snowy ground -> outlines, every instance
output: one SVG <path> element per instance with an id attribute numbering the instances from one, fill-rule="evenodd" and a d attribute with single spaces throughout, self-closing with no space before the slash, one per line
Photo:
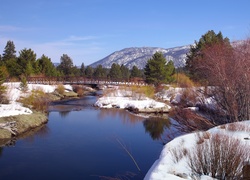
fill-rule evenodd
<path id="1" fill-rule="evenodd" d="M 32 90 L 36 90 L 37 89 L 42 90 L 47 93 L 49 93 L 53 92 L 56 88 L 57 86 L 46 85 L 32 84 L 28 84 L 28 89 L 27 93 L 23 93 L 20 89 L 20 83 L 17 82 L 13 83 L 4 83 L 3 85 L 7 87 L 6 95 L 10 102 L 10 104 L 0 104 L 0 117 L 4 117 L 9 116 L 24 114 L 29 114 L 33 112 L 28 108 L 24 107 L 19 103 L 17 101 L 21 96 L 25 96 L 29 94 Z M 71 90 L 72 90 L 72 87 L 68 85 L 65 85 L 65 88 Z"/>
<path id="2" fill-rule="evenodd" d="M 173 153 L 171 153 L 170 149 L 177 149 L 181 147 L 188 149 L 192 149 L 197 141 L 197 133 L 191 133 L 174 139 L 170 142 L 164 146 L 160 156 L 158 160 L 157 159 L 146 175 L 144 180 L 159 180 L 166 179 L 177 180 L 184 179 L 176 175 L 185 176 L 185 179 L 192 179 L 191 175 L 191 171 L 188 167 L 186 157 L 182 158 L 179 162 L 174 161 Z M 117 107 L 122 108 L 133 107 L 137 107 L 138 109 L 151 107 L 152 108 L 157 108 L 166 106 L 166 104 L 156 101 L 152 99 L 136 95 L 131 98 L 131 92 L 118 90 L 114 93 L 108 96 L 99 98 L 99 99 L 96 103 L 97 106 L 105 108 Z M 20 83 L 6 83 L 5 86 L 7 86 L 7 92 L 6 94 L 10 101 L 9 105 L 0 104 L 0 117 L 22 114 L 29 114 L 33 112 L 29 109 L 24 107 L 16 101 L 22 96 L 26 96 L 20 90 Z M 212 134 L 215 133 L 223 133 L 228 135 L 233 136 L 243 141 L 245 141 L 250 145 L 250 141 L 246 141 L 246 139 L 250 139 L 250 127 L 250 121 L 240 122 L 248 126 L 245 131 L 237 131 L 231 132 L 226 130 L 226 128 L 222 128 L 216 127 L 207 131 Z M 158 95 L 160 98 L 174 102 L 179 102 L 181 94 L 181 89 L 171 89 Z M 55 90 L 56 86 L 46 85 L 40 85 L 28 84 L 28 92 L 34 89 L 41 89 L 45 92 L 49 93 Z M 204 180 L 209 180 L 213 178 L 206 176 L 202 176 L 201 179 Z M 66 89 L 72 90 L 72 86 L 65 86 Z M 211 101 L 208 100 L 208 104 L 211 105 Z"/>
<path id="3" fill-rule="evenodd" d="M 146 175 L 144 180 L 156 180 L 169 179 L 173 180 L 188 179 L 193 179 L 191 176 L 192 173 L 188 166 L 186 157 L 184 157 L 177 163 L 172 152 L 173 149 L 176 150 L 180 149 L 181 144 L 181 148 L 185 148 L 189 150 L 195 147 L 197 143 L 199 137 L 197 135 L 198 132 L 195 133 L 187 134 L 176 138 L 164 146 L 160 156 L 158 160 L 157 159 Z M 250 119 L 249 121 L 239 122 L 234 124 L 239 124 L 240 127 L 244 126 L 246 128 L 234 131 L 226 128 L 222 128 L 219 126 L 211 129 L 207 131 L 211 136 L 214 134 L 221 134 L 229 136 L 230 138 L 233 137 L 240 140 L 243 144 L 246 143 L 250 147 L 250 141 L 248 140 L 250 137 Z M 209 180 L 213 178 L 206 176 L 202 176 L 201 179 L 204 180 Z M 182 175 L 186 178 L 181 178 L 176 175 Z"/>
<path id="4" fill-rule="evenodd" d="M 109 93 L 109 94 L 102 97 L 98 99 L 98 100 L 95 104 L 95 106 L 97 106 L 101 108 L 112 108 L 114 107 L 123 109 L 132 107 L 133 108 L 143 109 L 152 108 L 162 108 L 167 106 L 170 110 L 170 106 L 169 106 L 164 103 L 155 101 L 155 100 L 148 98 L 138 94 L 134 94 L 130 91 L 124 90 L 119 90 L 119 89 L 114 92 Z"/>

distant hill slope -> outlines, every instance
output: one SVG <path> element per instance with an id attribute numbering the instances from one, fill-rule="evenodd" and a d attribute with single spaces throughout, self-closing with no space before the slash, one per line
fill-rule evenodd
<path id="1" fill-rule="evenodd" d="M 162 52 L 165 57 L 166 57 L 167 61 L 171 60 L 173 61 L 175 66 L 178 67 L 183 67 L 185 64 L 186 53 L 188 53 L 190 48 L 190 45 L 185 45 L 187 46 L 182 46 L 173 48 L 163 49 L 165 48 L 149 47 L 138 47 L 126 48 L 119 51 L 117 51 L 102 59 L 90 65 L 90 66 L 95 67 L 99 65 L 101 65 L 106 68 L 110 68 L 114 62 L 120 65 L 124 65 L 130 69 L 135 65 L 140 69 L 144 68 L 148 60 L 152 57 L 154 53 L 158 51 Z"/>

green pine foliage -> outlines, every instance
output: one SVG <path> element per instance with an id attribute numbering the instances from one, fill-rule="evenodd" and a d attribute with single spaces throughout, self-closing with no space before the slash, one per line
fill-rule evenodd
<path id="1" fill-rule="evenodd" d="M 80 69 L 80 76 L 84 77 L 85 75 L 85 68 L 84 63 L 82 63 Z"/>
<path id="2" fill-rule="evenodd" d="M 174 67 L 172 62 L 170 60 L 170 62 L 167 66 L 166 59 L 161 52 L 156 52 L 151 59 L 149 59 L 144 70 L 145 70 L 146 82 L 150 84 L 155 84 L 153 85 L 158 86 L 165 83 L 169 83 L 172 82 L 172 76 L 174 73 Z"/>
<path id="3" fill-rule="evenodd" d="M 58 72 L 57 74 L 57 71 L 50 58 L 44 55 L 42 55 L 41 58 L 40 58 L 37 60 L 38 68 L 41 74 L 42 74 L 48 77 L 53 77 L 57 76 Z"/>
<path id="4" fill-rule="evenodd" d="M 61 60 L 59 67 L 58 65 L 57 69 L 62 72 L 63 75 L 68 76 L 72 75 L 73 73 L 73 62 L 71 58 L 66 54 L 63 54 L 61 57 L 60 62 Z"/>
<path id="5" fill-rule="evenodd" d="M 122 64 L 120 68 L 122 77 L 123 80 L 128 81 L 130 77 L 130 72 L 128 68 Z"/>
<path id="6" fill-rule="evenodd" d="M 16 57 L 16 53 L 15 46 L 13 41 L 8 41 L 5 47 L 2 58 L 2 60 L 5 64 L 8 60 L 12 59 L 15 59 Z"/>
<path id="7" fill-rule="evenodd" d="M 92 78 L 94 73 L 94 69 L 90 66 L 87 66 L 85 70 L 85 74 L 87 78 Z"/>
<path id="8" fill-rule="evenodd" d="M 95 69 L 93 75 L 93 77 L 99 79 L 103 79 L 107 77 L 107 74 L 106 69 L 103 68 L 102 65 L 98 65 Z"/>
<path id="9" fill-rule="evenodd" d="M 120 65 L 115 63 L 113 63 L 110 70 L 108 77 L 109 75 L 109 77 L 112 81 L 121 80 L 122 78 L 122 73 L 120 67 Z"/>
<path id="10" fill-rule="evenodd" d="M 23 75 L 20 76 L 21 84 L 20 82 L 20 87 L 23 92 L 26 92 L 28 90 L 28 86 L 26 77 Z"/>
<path id="11" fill-rule="evenodd" d="M 141 70 L 138 69 L 138 67 L 134 65 L 132 68 L 131 73 L 130 79 L 131 78 L 141 78 L 142 77 L 142 73 Z"/>
<path id="12" fill-rule="evenodd" d="M 17 62 L 21 69 L 19 71 L 22 73 L 18 75 L 24 74 L 25 76 L 29 76 L 33 74 L 39 70 L 36 70 L 37 68 L 36 55 L 33 50 L 29 49 L 25 49 L 27 48 L 24 49 L 19 52 L 19 57 L 17 58 Z"/>

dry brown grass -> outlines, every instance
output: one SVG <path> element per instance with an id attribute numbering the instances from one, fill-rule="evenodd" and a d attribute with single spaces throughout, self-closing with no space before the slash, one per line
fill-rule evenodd
<path id="1" fill-rule="evenodd" d="M 61 84 L 57 85 L 57 89 L 56 87 L 57 92 L 61 95 L 63 95 L 65 91 L 65 86 L 64 88 L 63 84 Z"/>
<path id="2" fill-rule="evenodd" d="M 244 163 L 244 161 L 249 160 L 249 152 L 250 148 L 244 144 L 240 140 L 221 134 L 215 134 L 210 136 L 210 139 L 201 143 L 196 145 L 193 149 L 189 151 L 187 156 L 188 158 L 188 165 L 192 172 L 198 176 L 203 175 L 208 175 L 214 178 L 221 179 L 240 179 L 242 175 L 242 170 Z"/>
<path id="3" fill-rule="evenodd" d="M 50 102 L 50 99 L 46 93 L 44 93 L 44 91 L 37 89 L 36 90 L 32 90 L 31 94 L 29 96 L 25 97 L 21 97 L 19 100 L 24 106 L 38 111 L 46 112 L 47 110 L 47 108 Z"/>
<path id="4" fill-rule="evenodd" d="M 199 130 L 207 130 L 215 126 L 215 124 L 207 119 L 192 111 L 188 109 L 175 108 L 170 111 L 169 116 L 176 120 L 177 121 L 179 125 L 175 127 L 178 129 L 182 131 L 183 132 L 187 132 L 187 133 Z"/>
<path id="5" fill-rule="evenodd" d="M 200 144 L 201 144 L 205 142 L 205 140 L 206 140 L 210 139 L 210 135 L 211 136 L 209 132 L 199 132 L 195 135 L 197 135 L 197 142 L 195 143 Z"/>
<path id="6" fill-rule="evenodd" d="M 171 156 L 174 163 L 178 163 L 179 161 L 183 159 L 183 157 L 184 157 L 188 154 L 188 150 L 185 148 L 178 148 L 174 147 L 176 148 L 172 148 L 169 150 L 172 156 Z"/>
<path id="7" fill-rule="evenodd" d="M 182 73 L 178 73 L 177 75 L 177 72 L 174 76 L 174 77 L 176 80 L 177 87 L 178 86 L 183 88 L 194 87 L 195 87 L 195 84 L 189 77 Z"/>
<path id="8" fill-rule="evenodd" d="M 250 133 L 250 125 L 241 123 L 231 123 L 226 125 L 225 124 L 225 129 L 229 131 L 234 131 L 232 132 L 237 131 L 249 131 Z"/>
<path id="9" fill-rule="evenodd" d="M 77 86 L 73 86 L 73 91 L 77 93 L 78 96 L 82 97 L 85 93 L 84 87 L 82 86 L 81 86 L 75 85 Z"/>

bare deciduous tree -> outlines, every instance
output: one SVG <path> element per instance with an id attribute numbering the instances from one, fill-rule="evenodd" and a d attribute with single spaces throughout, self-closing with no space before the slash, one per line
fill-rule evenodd
<path id="1" fill-rule="evenodd" d="M 210 85 L 214 86 L 213 91 L 212 89 L 213 96 L 218 104 L 219 109 L 224 113 L 227 118 L 227 122 L 233 122 L 250 119 L 250 108 L 249 110 L 250 102 L 250 44 L 250 40 L 248 40 L 243 43 L 233 48 L 228 46 L 222 43 L 217 43 L 211 46 L 207 46 L 203 49 L 203 53 L 202 60 L 198 61 L 198 67 L 199 69 L 207 79 Z"/>

